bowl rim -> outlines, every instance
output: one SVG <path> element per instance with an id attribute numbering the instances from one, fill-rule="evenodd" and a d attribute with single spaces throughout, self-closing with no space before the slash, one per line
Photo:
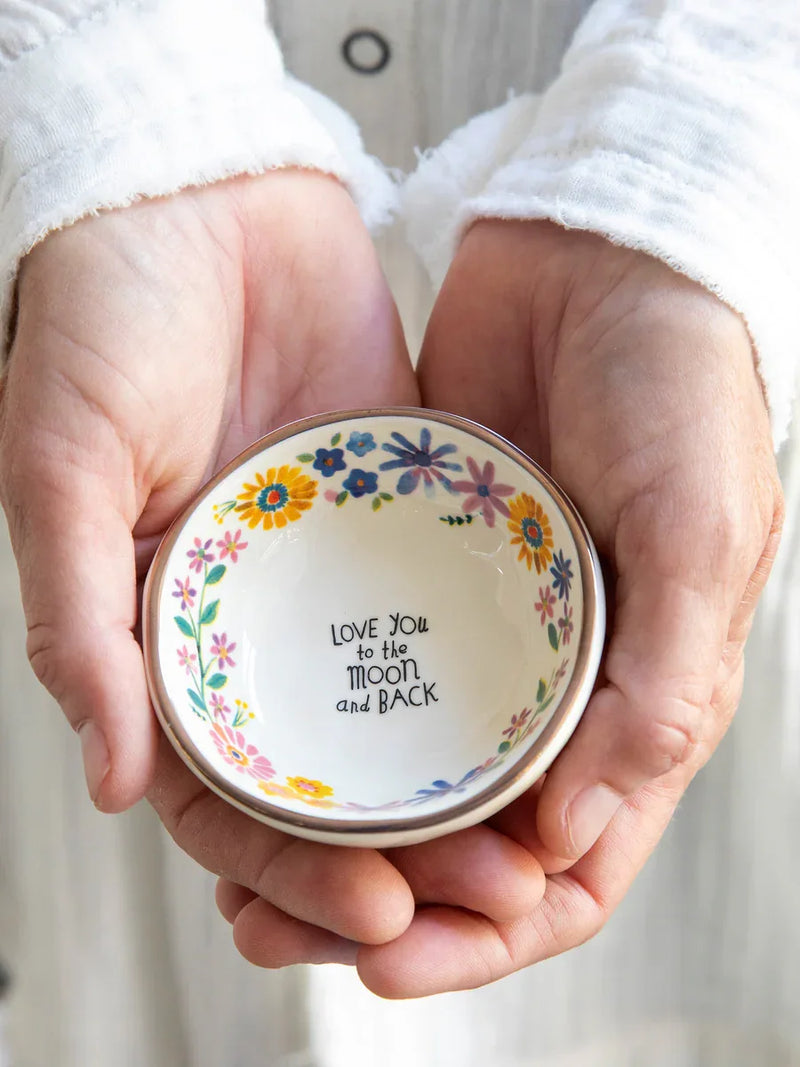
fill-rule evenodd
<path id="1" fill-rule="evenodd" d="M 416 835 L 452 823 L 468 826 L 470 814 L 478 809 L 497 811 L 546 771 L 566 743 L 584 709 L 574 706 L 585 691 L 588 704 L 587 681 L 597 673 L 604 638 L 605 620 L 603 581 L 599 559 L 586 525 L 565 492 L 540 465 L 495 431 L 463 416 L 433 409 L 410 406 L 382 407 L 334 410 L 296 420 L 268 432 L 230 460 L 192 498 L 173 521 L 156 550 L 145 581 L 142 604 L 142 642 L 147 684 L 155 712 L 174 749 L 189 769 L 216 794 L 250 816 L 291 833 L 357 839 Z M 168 559 L 188 520 L 224 479 L 263 451 L 303 432 L 335 423 L 380 418 L 402 417 L 435 422 L 462 431 L 497 449 L 542 484 L 557 503 L 576 545 L 583 598 L 582 626 L 575 649 L 575 669 L 555 711 L 533 743 L 492 783 L 461 801 L 427 814 L 389 818 L 360 817 L 338 818 L 287 809 L 247 792 L 218 770 L 195 745 L 168 694 L 158 655 L 158 612 Z M 536 765 L 542 765 L 539 774 L 531 775 Z"/>

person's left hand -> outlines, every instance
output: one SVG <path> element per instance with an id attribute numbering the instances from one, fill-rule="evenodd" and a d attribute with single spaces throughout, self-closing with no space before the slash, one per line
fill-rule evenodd
<path id="1" fill-rule="evenodd" d="M 599 237 L 542 223 L 486 222 L 475 224 L 461 245 L 438 300 L 425 341 L 419 372 L 424 403 L 479 420 L 512 440 L 550 470 L 580 509 L 611 572 L 609 640 L 602 676 L 577 731 L 543 782 L 490 821 L 492 826 L 527 848 L 549 873 L 544 901 L 525 918 L 504 924 L 453 906 L 419 908 L 408 930 L 388 944 L 360 948 L 358 973 L 369 988 L 386 997 L 411 997 L 481 985 L 585 941 L 600 929 L 652 851 L 693 775 L 709 758 L 731 720 L 741 693 L 744 643 L 778 540 L 783 505 L 772 450 L 768 416 L 745 328 L 737 316 L 709 293 L 652 258 L 613 246 Z M 223 883 L 218 896 L 224 914 L 233 922 L 251 896 Z M 249 957 L 256 928 L 239 929 L 238 946 Z"/>

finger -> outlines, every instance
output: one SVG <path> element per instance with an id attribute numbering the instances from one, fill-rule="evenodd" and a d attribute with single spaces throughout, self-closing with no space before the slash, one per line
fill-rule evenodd
<path id="1" fill-rule="evenodd" d="M 529 790 L 495 815 L 489 821 L 489 825 L 498 832 L 521 846 L 541 867 L 545 875 L 559 873 L 572 865 L 571 861 L 555 855 L 544 846 L 539 835 L 536 823 L 538 800 L 545 781 L 543 777 Z"/>
<path id="2" fill-rule="evenodd" d="M 161 739 L 156 777 L 147 797 L 176 843 L 205 868 L 246 888 L 286 914 L 354 941 L 376 944 L 393 939 L 407 928 L 414 913 L 414 900 L 407 883 L 390 862 L 374 850 L 335 847 L 292 837 L 257 822 L 212 793 L 183 765 L 165 738 Z"/>
<path id="3" fill-rule="evenodd" d="M 286 915 L 246 888 L 226 879 L 220 879 L 217 884 L 216 899 L 220 912 L 233 927 L 234 943 L 243 957 L 254 965 L 266 968 L 277 968 L 302 963 L 335 963 L 354 964 L 359 946 L 355 943 Z"/>
<path id="4" fill-rule="evenodd" d="M 584 854 L 597 839 L 624 797 L 675 767 L 697 767 L 707 760 L 728 724 L 712 699 L 721 668 L 730 669 L 729 633 L 746 631 L 738 615 L 752 613 L 752 603 L 742 601 L 764 550 L 764 539 L 743 515 L 741 523 L 719 513 L 707 498 L 692 505 L 685 494 L 667 486 L 649 498 L 639 498 L 620 522 L 615 548 L 618 562 L 614 627 L 604 666 L 605 683 L 592 697 L 579 727 L 548 775 L 538 805 L 537 825 L 542 842 L 552 853 L 572 860 Z M 681 528 L 703 549 L 687 553 L 679 536 Z"/>
<path id="5" fill-rule="evenodd" d="M 523 795 L 492 817 L 490 821 L 491 826 L 526 849 L 542 867 L 546 875 L 560 873 L 572 867 L 572 861 L 556 856 L 545 847 L 538 833 L 536 816 L 539 797 L 546 781 L 546 776 Z M 741 696 L 744 677 L 744 663 L 742 645 L 729 641 L 724 651 L 717 673 L 717 681 L 712 698 L 712 702 L 723 725 L 729 723 L 732 718 Z M 734 624 L 732 631 L 738 631 L 738 624 Z M 694 769 L 689 767 L 688 774 Z"/>
<path id="6" fill-rule="evenodd" d="M 389 850 L 385 854 L 408 882 L 418 904 L 447 904 L 480 912 L 500 921 L 507 921 L 530 913 L 541 899 L 545 888 L 545 880 L 541 868 L 524 848 L 500 834 L 483 827 L 476 827 L 442 839 L 406 848 Z M 240 911 L 256 898 L 252 890 L 222 878 L 217 885 L 216 896 L 218 908 L 227 920 L 233 923 Z"/>
<path id="7" fill-rule="evenodd" d="M 257 899 L 257 895 L 245 887 L 235 882 L 225 878 L 219 878 L 215 890 L 215 898 L 218 909 L 225 920 L 232 925 L 240 912 L 246 905 Z"/>
<path id="8" fill-rule="evenodd" d="M 358 973 L 364 985 L 374 993 L 389 1000 L 428 996 L 441 992 L 461 990 L 487 984 L 510 972 L 513 966 L 503 935 L 505 931 L 501 924 L 495 924 L 482 915 L 445 907 L 433 907 L 419 912 L 408 930 L 397 940 L 377 951 L 368 949 L 362 950 L 358 960 Z"/>
<path id="9" fill-rule="evenodd" d="M 601 929 L 656 845 L 670 819 L 683 788 L 676 775 L 647 786 L 625 801 L 594 848 L 568 871 L 548 877 L 544 898 L 529 916 L 509 923 L 492 922 L 483 916 L 444 907 L 421 910 L 405 933 L 387 945 L 362 947 L 358 957 L 358 973 L 365 986 L 379 996 L 394 999 L 428 996 L 438 993 L 479 987 L 584 943 Z"/>
<path id="10" fill-rule="evenodd" d="M 301 963 L 308 964 L 338 963 L 354 966 L 360 945 L 352 941 L 294 918 L 262 899 L 256 897 L 239 912 L 233 923 L 234 943 L 243 957 L 256 966 L 273 969 Z"/>
<path id="11" fill-rule="evenodd" d="M 445 904 L 468 909 L 500 921 L 507 921 L 530 913 L 542 898 L 545 887 L 544 871 L 526 849 L 516 842 L 487 826 L 476 826 L 451 835 L 417 845 L 388 851 L 386 855 L 409 884 L 418 904 Z"/>
<path id="12" fill-rule="evenodd" d="M 646 782 L 688 762 L 702 744 L 711 748 L 716 740 L 711 703 L 711 692 L 724 641 L 725 608 L 708 611 L 701 596 L 678 585 L 643 582 L 618 598 L 615 631 L 605 664 L 606 684 L 592 697 L 578 729 L 548 775 L 537 808 L 537 828 L 542 843 L 553 854 L 574 860 L 588 851 L 625 798 Z"/>
<path id="13" fill-rule="evenodd" d="M 25 352 L 15 352 L 5 393 L 0 444 L 0 490 L 19 567 L 21 590 L 28 632 L 28 655 L 37 676 L 59 703 L 81 740 L 88 790 L 96 805 L 104 811 L 122 811 L 140 799 L 153 773 L 157 731 L 148 696 L 141 653 L 132 633 L 136 620 L 136 574 L 131 529 L 134 514 L 125 515 L 124 488 L 134 483 L 118 441 L 99 417 L 85 411 L 84 430 L 76 431 L 77 408 L 83 404 L 69 389 L 27 374 Z"/>

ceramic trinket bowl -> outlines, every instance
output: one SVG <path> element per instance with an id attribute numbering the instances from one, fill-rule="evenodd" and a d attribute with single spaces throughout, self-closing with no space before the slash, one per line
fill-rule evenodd
<path id="1" fill-rule="evenodd" d="M 343 412 L 311 418 L 277 430 L 251 447 L 210 482 L 173 526 L 157 552 L 145 589 L 144 646 L 151 697 L 164 728 L 182 758 L 213 790 L 247 813 L 291 834 L 330 843 L 383 847 L 425 840 L 484 820 L 536 782 L 566 743 L 589 698 L 600 661 L 604 632 L 604 600 L 598 560 L 582 521 L 559 488 L 515 447 L 484 428 L 452 415 L 416 409 Z"/>

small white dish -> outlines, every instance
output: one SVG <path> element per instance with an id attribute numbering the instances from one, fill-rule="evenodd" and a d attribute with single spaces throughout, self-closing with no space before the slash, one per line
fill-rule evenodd
<path id="1" fill-rule="evenodd" d="M 599 563 L 585 526 L 564 493 L 528 457 L 491 431 L 455 416 L 416 408 L 332 413 L 286 426 L 256 443 L 216 476 L 172 526 L 157 553 L 145 588 L 144 649 L 151 697 L 164 729 L 181 757 L 210 788 L 245 812 L 285 832 L 328 843 L 382 847 L 418 842 L 483 821 L 528 788 L 545 772 L 570 736 L 589 698 L 600 662 L 606 621 Z"/>

